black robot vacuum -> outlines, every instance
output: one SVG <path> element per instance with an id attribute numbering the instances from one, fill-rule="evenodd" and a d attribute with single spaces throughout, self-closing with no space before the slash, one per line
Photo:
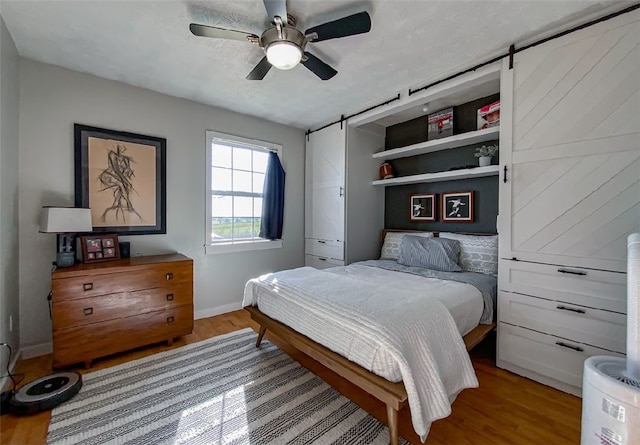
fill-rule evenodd
<path id="1" fill-rule="evenodd" d="M 13 393 L 4 407 L 8 412 L 19 415 L 32 414 L 42 411 L 49 410 L 62 403 L 70 399 L 78 393 L 82 386 L 82 378 L 79 373 L 71 372 L 62 372 L 45 376 L 37 379 L 25 385 Z"/>

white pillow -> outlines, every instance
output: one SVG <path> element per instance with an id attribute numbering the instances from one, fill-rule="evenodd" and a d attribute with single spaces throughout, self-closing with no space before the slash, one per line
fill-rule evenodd
<path id="1" fill-rule="evenodd" d="M 425 237 L 434 237 L 433 232 L 386 232 L 385 239 L 381 251 L 381 255 L 380 259 L 384 259 L 397 260 L 399 255 L 402 244 L 402 239 L 405 235 L 409 235 Z"/>
<path id="2" fill-rule="evenodd" d="M 460 258 L 459 263 L 464 271 L 477 272 L 492 275 L 497 275 L 498 271 L 498 235 L 492 236 L 486 236 L 468 235 L 445 232 L 440 232 L 438 237 L 443 238 L 458 240 L 460 244 Z"/>

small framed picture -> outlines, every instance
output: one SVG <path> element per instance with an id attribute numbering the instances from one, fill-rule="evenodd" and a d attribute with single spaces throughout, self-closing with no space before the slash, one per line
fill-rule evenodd
<path id="1" fill-rule="evenodd" d="M 87 252 L 98 252 L 102 250 L 102 246 L 101 241 L 100 239 L 93 238 L 90 238 L 86 239 L 86 248 Z"/>
<path id="2" fill-rule="evenodd" d="M 120 258 L 118 239 L 117 235 L 113 234 L 106 234 L 104 235 L 90 235 L 80 237 L 80 243 L 82 251 L 82 262 L 87 263 L 109 260 L 118 259 Z"/>
<path id="3" fill-rule="evenodd" d="M 410 196 L 410 221 L 436 221 L 435 214 L 436 209 L 435 204 L 435 194 L 415 194 Z"/>
<path id="4" fill-rule="evenodd" d="M 446 222 L 473 222 L 473 191 L 466 191 L 462 192 L 453 192 L 443 193 L 441 199 L 441 221 Z"/>

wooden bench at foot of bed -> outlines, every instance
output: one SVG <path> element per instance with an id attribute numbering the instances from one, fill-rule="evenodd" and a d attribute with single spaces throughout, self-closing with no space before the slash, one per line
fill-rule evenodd
<path id="1" fill-rule="evenodd" d="M 244 308 L 251 314 L 251 318 L 261 325 L 255 347 L 260 345 L 267 329 L 275 335 L 296 349 L 309 356 L 347 380 L 386 404 L 390 441 L 391 445 L 399 445 L 398 411 L 407 403 L 407 393 L 402 382 L 393 383 L 367 370 L 281 323 L 265 315 L 257 307 L 249 306 Z M 494 329 L 495 324 L 489 325 L 480 325 L 463 337 L 467 350 L 471 350 Z"/>

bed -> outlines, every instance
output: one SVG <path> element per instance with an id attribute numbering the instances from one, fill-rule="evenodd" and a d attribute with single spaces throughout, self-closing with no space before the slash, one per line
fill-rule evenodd
<path id="1" fill-rule="evenodd" d="M 366 261 L 320 271 L 306 267 L 265 275 L 247 282 L 243 304 L 260 326 L 257 347 L 267 330 L 350 381 L 386 404 L 391 444 L 398 444 L 398 411 L 406 404 L 410 404 L 413 427 L 422 439 L 426 438 L 432 421 L 449 415 L 453 400 L 461 390 L 478 385 L 467 351 L 481 341 L 493 328 L 496 283 L 493 262 L 497 271 L 497 238 L 443 233 L 440 240 L 433 238 L 433 233 L 385 232 L 381 259 Z M 482 272 L 462 269 L 465 255 L 468 264 L 469 251 L 448 249 L 466 244 L 470 240 L 482 243 Z M 436 251 L 436 265 L 431 257 L 426 264 L 441 270 L 424 268 L 425 247 L 429 256 Z M 443 264 L 446 260 L 455 258 L 456 265 Z"/>

